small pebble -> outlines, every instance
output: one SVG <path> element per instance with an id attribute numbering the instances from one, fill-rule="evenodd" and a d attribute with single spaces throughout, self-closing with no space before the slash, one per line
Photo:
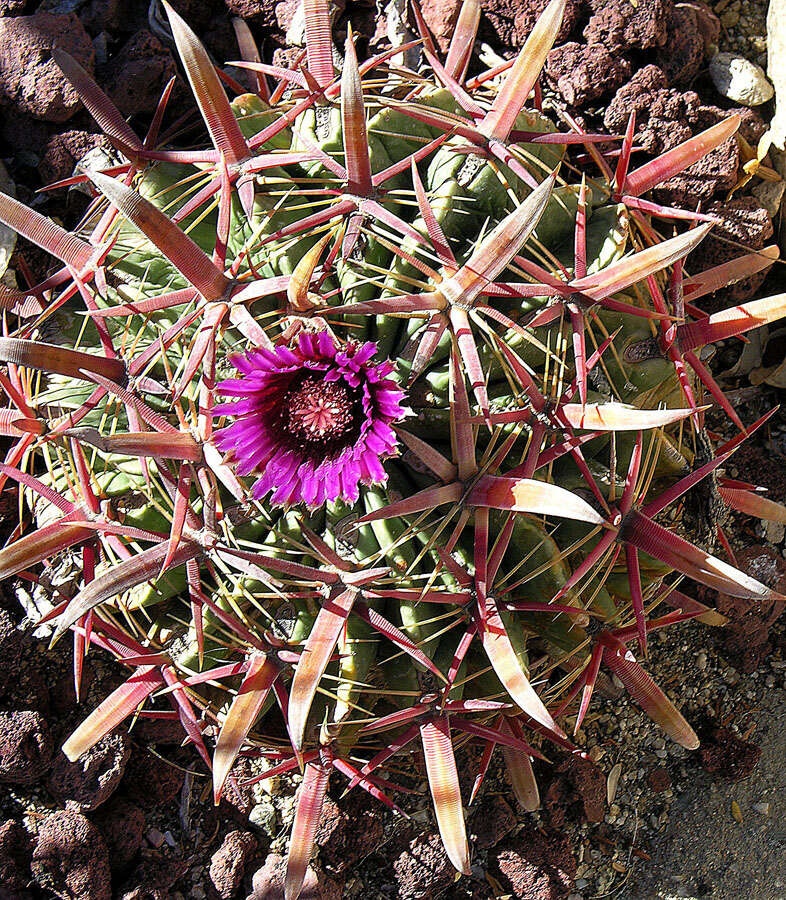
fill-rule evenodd
<path id="1" fill-rule="evenodd" d="M 165 837 L 157 828 L 153 827 L 147 832 L 146 837 L 147 840 L 150 845 L 157 849 L 161 848 L 165 842 Z"/>
<path id="2" fill-rule="evenodd" d="M 720 17 L 721 24 L 726 28 L 731 28 L 737 24 L 740 18 L 740 15 L 738 11 L 731 9 L 727 9 Z"/>
<path id="3" fill-rule="evenodd" d="M 730 685 L 734 685 L 738 683 L 740 679 L 740 674 L 734 668 L 728 667 L 722 674 L 723 679 L 726 683 Z"/>
<path id="4" fill-rule="evenodd" d="M 736 103 L 751 107 L 757 106 L 770 100 L 775 91 L 761 67 L 738 55 L 726 52 L 719 52 L 710 60 L 709 73 L 715 87 L 719 93 Z"/>
<path id="5" fill-rule="evenodd" d="M 700 671 L 706 670 L 708 663 L 708 659 L 707 654 L 702 650 L 697 656 L 696 661 L 696 668 Z"/>
<path id="6" fill-rule="evenodd" d="M 770 807 L 769 802 L 757 802 L 752 805 L 752 809 L 757 813 L 765 817 L 769 815 Z"/>

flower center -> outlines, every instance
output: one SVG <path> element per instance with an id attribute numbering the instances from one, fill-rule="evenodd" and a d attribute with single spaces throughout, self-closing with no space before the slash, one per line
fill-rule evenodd
<path id="1" fill-rule="evenodd" d="M 329 382 L 320 377 L 306 376 L 287 391 L 282 399 L 282 407 L 279 412 L 279 420 L 286 433 L 304 450 L 310 453 L 321 453 L 327 455 L 341 449 L 349 443 L 348 438 L 356 429 L 356 415 L 357 399 L 353 397 L 347 385 L 340 381 Z"/>

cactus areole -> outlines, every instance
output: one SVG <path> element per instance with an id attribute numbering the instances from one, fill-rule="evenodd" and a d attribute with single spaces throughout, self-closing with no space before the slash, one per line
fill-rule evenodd
<path id="1" fill-rule="evenodd" d="M 768 247 L 707 271 L 693 271 L 686 257 L 713 227 L 701 212 L 662 207 L 647 193 L 735 136 L 735 115 L 632 170 L 633 117 L 624 137 L 591 134 L 551 119 L 538 108 L 537 79 L 561 23 L 565 0 L 552 0 L 509 68 L 466 76 L 480 13 L 478 0 L 464 0 L 448 56 L 441 60 L 416 7 L 424 68 L 410 72 L 396 48 L 359 64 L 350 33 L 341 73 L 335 72 L 327 0 L 305 0 L 307 57 L 291 70 L 261 64 L 248 32 L 237 30 L 256 94 L 227 89 L 197 37 L 168 6 L 172 34 L 205 126 L 204 142 L 185 149 L 165 140 L 169 91 L 142 139 L 77 63 L 58 50 L 55 60 L 125 160 L 111 170 L 80 172 L 74 179 L 92 184 L 93 202 L 75 234 L 1 194 L 0 220 L 51 254 L 58 263 L 44 283 L 3 291 L 6 328 L 0 347 L 0 428 L 8 443 L 1 479 L 21 490 L 29 513 L 0 556 L 0 574 L 38 581 L 43 566 L 66 566 L 77 593 L 52 595 L 55 637 L 73 639 L 76 690 L 91 646 L 113 655 L 129 675 L 68 737 L 63 751 L 74 760 L 130 716 L 176 716 L 211 774 L 216 803 L 240 753 L 250 758 L 259 779 L 301 771 L 285 882 L 288 900 L 302 889 L 330 776 L 401 812 L 413 754 L 422 755 L 441 836 L 450 860 L 463 873 L 471 866 L 464 817 L 497 750 L 524 811 L 540 802 L 531 763 L 556 745 L 571 752 L 601 670 L 616 674 L 633 700 L 670 738 L 693 750 L 699 741 L 677 706 L 643 669 L 649 633 L 693 617 L 718 625 L 722 617 L 680 591 L 683 576 L 743 599 L 781 604 L 784 598 L 725 560 L 724 510 L 783 519 L 786 510 L 724 472 L 728 458 L 770 416 L 744 423 L 703 362 L 701 348 L 784 317 L 786 294 L 705 315 L 700 298 L 773 263 L 779 248 Z M 482 767 L 470 796 L 461 795 L 455 738 L 483 746 Z M 716 517 L 694 535 L 681 511 L 699 485 Z M 708 436 L 704 426 L 710 404 L 728 419 Z"/>

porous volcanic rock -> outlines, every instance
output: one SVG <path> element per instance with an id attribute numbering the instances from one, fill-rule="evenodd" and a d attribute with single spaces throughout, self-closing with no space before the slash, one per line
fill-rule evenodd
<path id="1" fill-rule="evenodd" d="M 30 861 L 31 853 L 30 840 L 22 825 L 13 820 L 8 820 L 0 824 L 0 886 L 4 887 L 12 896 L 23 895 L 30 881 Z"/>
<path id="2" fill-rule="evenodd" d="M 656 155 L 675 146 L 690 137 L 692 133 L 691 122 L 695 120 L 701 103 L 698 95 L 693 92 L 682 93 L 668 88 L 666 76 L 658 66 L 651 64 L 641 69 L 625 84 L 619 88 L 604 113 L 604 124 L 610 133 L 624 133 L 631 111 L 636 113 L 636 131 L 637 143 L 647 154 Z"/>
<path id="3" fill-rule="evenodd" d="M 548 55 L 545 67 L 546 74 L 569 106 L 583 107 L 587 102 L 609 94 L 621 85 L 631 74 L 631 64 L 623 55 L 610 53 L 603 44 L 596 43 L 587 45 L 574 42 L 568 42 L 551 50 Z"/>
<path id="4" fill-rule="evenodd" d="M 25 785 L 35 783 L 44 775 L 51 765 L 53 752 L 53 742 L 48 724 L 40 713 L 29 710 L 0 712 L 0 783 L 5 783 Z"/>
<path id="5" fill-rule="evenodd" d="M 257 21 L 261 24 L 269 27 L 275 25 L 275 8 L 277 4 L 271 0 L 224 0 L 229 13 L 234 16 L 238 16 L 242 18 Z"/>
<path id="6" fill-rule="evenodd" d="M 136 805 L 121 795 L 116 794 L 107 802 L 91 818 L 101 833 L 108 848 L 110 865 L 113 874 L 125 872 L 134 860 L 141 846 L 146 822 L 144 812 Z"/>
<path id="7" fill-rule="evenodd" d="M 698 25 L 697 14 L 693 9 L 687 6 L 678 6 L 669 11 L 667 22 L 667 39 L 664 47 L 659 50 L 656 56 L 656 62 L 664 73 L 669 85 L 673 87 L 687 87 L 698 73 L 703 63 L 705 48 L 704 39 Z"/>
<path id="8" fill-rule="evenodd" d="M 116 894 L 118 900 L 171 900 L 172 896 L 171 888 L 175 883 L 188 869 L 188 862 L 184 859 L 173 857 L 147 858 L 137 865 Z"/>
<path id="9" fill-rule="evenodd" d="M 576 871 L 576 863 L 568 836 L 556 831 L 549 831 L 545 834 L 534 826 L 527 825 L 512 838 L 495 849 L 493 856 L 489 861 L 489 867 L 505 888 L 518 900 L 560 900 L 570 893 Z"/>
<path id="10" fill-rule="evenodd" d="M 14 104 L 35 118 L 54 123 L 64 123 L 82 107 L 76 92 L 51 57 L 51 51 L 56 46 L 70 54 L 89 73 L 93 73 L 95 56 L 92 43 L 79 18 L 73 13 L 58 15 L 41 12 L 34 15 L 0 19 L 0 89 L 6 102 Z"/>
<path id="11" fill-rule="evenodd" d="M 721 727 L 713 730 L 702 742 L 700 753 L 701 765 L 708 773 L 735 781 L 749 776 L 758 763 L 761 756 L 761 749 L 759 745 L 739 738 L 729 728 Z"/>
<path id="12" fill-rule="evenodd" d="M 123 776 L 131 751 L 131 743 L 127 733 L 120 729 L 115 729 L 99 741 L 73 763 L 61 752 L 56 756 L 47 784 L 50 791 L 62 804 L 83 811 L 93 811 L 105 802 L 117 788 Z"/>
<path id="13" fill-rule="evenodd" d="M 742 196 L 726 201 L 716 201 L 706 205 L 705 212 L 720 219 L 720 224 L 716 224 L 710 233 L 690 255 L 688 264 L 693 272 L 699 272 L 721 264 L 744 254 L 746 247 L 755 250 L 762 249 L 773 234 L 773 223 L 766 209 L 752 196 Z M 769 267 L 761 272 L 725 287 L 720 292 L 724 307 L 743 302 L 755 294 L 767 275 Z"/>
<path id="14" fill-rule="evenodd" d="M 473 814 L 470 821 L 473 844 L 481 850 L 493 848 L 516 827 L 517 821 L 516 813 L 501 795 L 492 795 L 484 798 Z"/>
<path id="15" fill-rule="evenodd" d="M 717 610 L 731 620 L 723 630 L 724 649 L 730 664 L 742 672 L 749 674 L 756 670 L 771 651 L 770 629 L 780 609 L 770 601 L 751 603 L 720 592 L 717 598 Z M 740 551 L 737 556 L 737 564 L 742 571 L 780 593 L 786 590 L 786 562 L 778 552 L 766 545 L 753 545 Z"/>
<path id="16" fill-rule="evenodd" d="M 401 900 L 418 900 L 439 896 L 454 880 L 455 870 L 448 858 L 438 832 L 416 833 L 393 861 L 393 869 L 397 890 L 397 897 Z"/>
<path id="17" fill-rule="evenodd" d="M 448 49 L 462 3 L 462 0 L 425 0 L 421 7 L 424 19 L 438 46 L 443 53 Z"/>
<path id="18" fill-rule="evenodd" d="M 584 31 L 584 37 L 588 43 L 602 43 L 612 51 L 637 49 L 646 50 L 664 46 L 667 36 L 668 16 L 672 6 L 669 0 L 650 0 L 646 2 L 633 3 L 628 0 L 592 0 L 593 13 Z"/>
<path id="19" fill-rule="evenodd" d="M 124 781 L 124 789 L 129 798 L 144 810 L 150 810 L 174 800 L 181 788 L 184 780 L 184 770 L 159 758 L 154 756 L 142 748 L 135 748 L 126 766 L 126 773 Z"/>
<path id="20" fill-rule="evenodd" d="M 26 12 L 31 4 L 31 0 L 0 0 L 0 16 L 5 17 L 17 16 Z"/>
<path id="21" fill-rule="evenodd" d="M 540 15 L 548 4 L 548 0 L 485 0 L 482 5 L 482 15 L 481 34 L 493 32 L 493 37 L 502 44 L 506 51 L 518 49 L 524 44 Z M 566 41 L 573 35 L 582 21 L 585 5 L 583 0 L 567 0 L 562 23 L 556 38 L 556 44 Z"/>
<path id="22" fill-rule="evenodd" d="M 649 786 L 654 793 L 660 793 L 669 789 L 672 785 L 672 780 L 668 770 L 661 766 L 650 769 L 647 773 L 646 779 Z"/>
<path id="23" fill-rule="evenodd" d="M 669 150 L 718 121 L 711 109 L 703 106 L 698 95 L 692 91 L 681 92 L 668 87 L 666 76 L 659 67 L 651 64 L 641 69 L 616 92 L 604 114 L 604 124 L 611 134 L 624 132 L 631 112 L 636 112 L 636 141 L 648 155 L 655 156 Z M 686 169 L 658 186 L 653 195 L 658 201 L 670 205 L 692 209 L 711 200 L 721 191 L 728 190 L 736 184 L 739 165 L 739 150 L 734 137 L 727 140 Z"/>
<path id="24" fill-rule="evenodd" d="M 16 670 L 21 657 L 23 644 L 23 633 L 17 628 L 16 624 L 6 610 L 0 608 L 0 659 L 3 663 L 0 667 L 0 698 L 4 695 L 8 686 L 17 674 Z"/>
<path id="25" fill-rule="evenodd" d="M 350 867 L 373 851 L 383 838 L 384 832 L 383 825 L 378 813 L 365 799 L 365 794 L 355 791 L 340 806 L 329 797 L 325 799 L 322 816 L 317 830 L 316 841 L 320 848 L 320 858 L 332 871 L 341 872 Z"/>
<path id="26" fill-rule="evenodd" d="M 142 29 L 131 37 L 118 53 L 114 54 L 102 73 L 102 86 L 124 115 L 129 116 L 136 114 L 153 112 L 167 83 L 176 72 L 175 62 L 170 51 L 148 30 Z"/>
<path id="27" fill-rule="evenodd" d="M 254 873 L 252 883 L 252 892 L 245 900 L 284 900 L 284 884 L 286 869 L 286 858 L 277 854 L 269 854 L 263 866 Z M 342 893 L 342 887 L 340 883 L 317 872 L 313 867 L 308 866 L 299 900 L 340 900 Z"/>
<path id="28" fill-rule="evenodd" d="M 543 799 L 544 811 L 550 824 L 559 829 L 567 820 L 597 822 L 603 821 L 605 813 L 606 791 L 606 780 L 600 769 L 591 761 L 575 756 L 568 756 L 553 769 L 553 779 L 547 789 Z"/>
<path id="29" fill-rule="evenodd" d="M 740 163 L 739 149 L 735 138 L 731 137 L 680 173 L 673 176 L 653 190 L 653 198 L 667 205 L 694 209 L 699 205 L 704 205 L 717 195 L 734 187 L 737 182 Z M 703 130 L 697 123 L 696 132 Z"/>
<path id="30" fill-rule="evenodd" d="M 256 837 L 248 831 L 233 830 L 226 835 L 219 849 L 212 855 L 209 870 L 210 881 L 221 900 L 233 900 L 237 895 L 242 883 L 247 865 L 259 846 Z"/>
<path id="31" fill-rule="evenodd" d="M 70 130 L 53 135 L 44 148 L 44 153 L 38 168 L 42 181 L 46 184 L 68 178 L 72 175 L 77 164 L 85 155 L 98 146 L 110 147 L 109 141 L 101 135 L 95 134 L 80 130 Z"/>
<path id="32" fill-rule="evenodd" d="M 694 14 L 697 26 L 703 40 L 705 54 L 709 55 L 716 46 L 720 36 L 721 24 L 719 19 L 709 5 L 699 0 L 684 0 L 675 5 L 675 9 L 690 9 Z"/>
<path id="33" fill-rule="evenodd" d="M 88 819 L 76 812 L 67 810 L 56 812 L 46 818 L 40 827 L 31 865 L 34 878 L 40 887 L 65 900 L 111 900 L 111 879 L 107 848 L 97 828 Z"/>

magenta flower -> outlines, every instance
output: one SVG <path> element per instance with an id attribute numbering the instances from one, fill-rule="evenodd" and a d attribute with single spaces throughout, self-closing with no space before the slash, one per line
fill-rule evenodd
<path id="1" fill-rule="evenodd" d="M 387 479 L 381 460 L 395 453 L 397 438 L 390 425 L 405 413 L 400 404 L 404 394 L 389 376 L 394 368 L 389 361 L 369 364 L 377 348 L 373 342 L 338 346 L 327 332 L 317 334 L 301 333 L 295 347 L 277 346 L 272 349 L 257 349 L 231 360 L 242 376 L 219 383 L 218 392 L 240 399 L 216 406 L 215 413 L 237 417 L 234 422 L 216 433 L 216 444 L 220 450 L 233 453 L 238 475 L 261 474 L 252 491 L 257 500 L 273 491 L 272 503 L 288 505 L 304 502 L 311 508 L 339 498 L 353 504 L 359 497 L 359 483 L 382 483 Z"/>

